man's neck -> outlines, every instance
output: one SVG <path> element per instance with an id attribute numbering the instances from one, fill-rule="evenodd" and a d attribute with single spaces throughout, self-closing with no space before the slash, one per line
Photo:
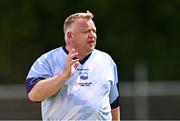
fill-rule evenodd
<path id="1" fill-rule="evenodd" d="M 90 53 L 83 56 L 78 56 L 77 58 L 81 59 L 80 60 L 79 62 L 82 64 L 84 64 L 88 59 L 91 55 L 91 51 Z M 64 45 L 63 49 L 68 56 L 69 52 L 71 49 L 69 47 L 69 51 Z"/>
<path id="2" fill-rule="evenodd" d="M 88 54 L 90 54 L 90 52 L 89 53 L 82 53 L 82 52 L 78 52 L 78 51 L 77 52 L 78 52 L 78 56 L 76 58 L 78 58 L 79 60 L 83 60 Z M 73 48 L 66 45 L 65 47 L 69 53 Z M 76 50 L 75 50 L 76 51 Z"/>

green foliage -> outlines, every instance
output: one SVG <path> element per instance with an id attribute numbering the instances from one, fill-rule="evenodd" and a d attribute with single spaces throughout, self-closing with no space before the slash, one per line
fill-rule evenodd
<path id="1" fill-rule="evenodd" d="M 179 68 L 180 64 L 180 51 L 179 47 L 180 41 L 180 17 L 179 13 L 180 5 L 180 1 L 176 0 L 128 0 L 124 1 L 116 0 L 118 1 L 98 0 L 46 0 L 42 1 L 38 0 L 22 0 L 18 1 L 12 0 L 0 1 L 1 14 L 0 25 L 0 52 L 1 56 L 0 63 L 0 77 L 1 83 L 23 83 L 30 67 L 35 60 L 42 54 L 54 48 L 64 45 L 63 24 L 64 21 L 67 16 L 73 13 L 89 10 L 95 15 L 94 20 L 96 24 L 98 37 L 97 44 L 98 49 L 108 52 L 115 61 L 118 66 L 120 80 L 125 81 L 134 81 L 134 66 L 136 62 L 141 61 L 145 62 L 147 64 L 149 77 L 150 80 L 180 80 Z"/>

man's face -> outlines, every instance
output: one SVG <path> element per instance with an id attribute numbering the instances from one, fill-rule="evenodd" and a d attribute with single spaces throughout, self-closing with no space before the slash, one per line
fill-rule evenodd
<path id="1" fill-rule="evenodd" d="M 73 26 L 74 28 L 72 39 L 73 40 L 72 43 L 74 49 L 80 54 L 87 54 L 94 50 L 94 49 L 96 45 L 96 41 L 97 37 L 96 32 L 96 28 L 94 22 L 93 23 L 92 19 L 86 19 L 78 18 L 75 22 Z"/>

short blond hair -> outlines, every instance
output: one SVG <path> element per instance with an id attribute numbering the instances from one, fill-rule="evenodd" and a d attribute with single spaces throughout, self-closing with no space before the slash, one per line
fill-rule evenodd
<path id="1" fill-rule="evenodd" d="M 86 13 L 80 12 L 82 13 L 77 13 L 73 14 L 68 17 L 67 18 L 64 23 L 64 34 L 66 34 L 67 28 L 70 27 L 71 24 L 74 23 L 75 20 L 79 18 L 89 19 L 93 19 L 94 16 L 93 15 L 90 11 L 86 10 L 88 11 Z"/>

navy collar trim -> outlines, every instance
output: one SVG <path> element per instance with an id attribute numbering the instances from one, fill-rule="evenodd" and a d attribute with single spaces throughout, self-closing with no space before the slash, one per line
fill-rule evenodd
<path id="1" fill-rule="evenodd" d="M 91 55 L 91 53 L 86 56 L 86 57 L 81 60 L 80 61 L 81 66 L 82 65 L 88 60 Z M 64 45 L 63 47 L 62 47 L 66 54 L 67 54 L 68 56 L 69 52 Z"/>

